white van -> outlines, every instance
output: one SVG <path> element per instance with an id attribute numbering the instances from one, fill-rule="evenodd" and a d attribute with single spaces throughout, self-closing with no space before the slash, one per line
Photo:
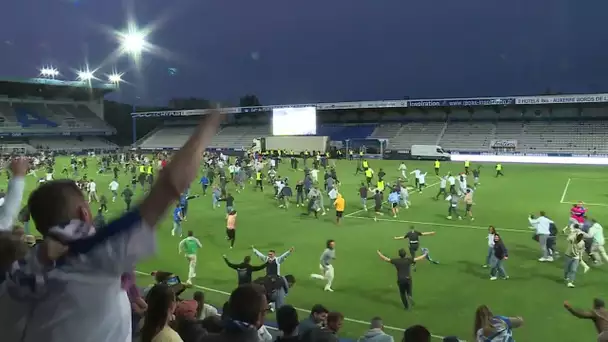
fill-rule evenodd
<path id="1" fill-rule="evenodd" d="M 450 153 L 443 150 L 440 146 L 432 145 L 412 145 L 410 152 L 412 159 L 425 160 L 451 160 Z"/>

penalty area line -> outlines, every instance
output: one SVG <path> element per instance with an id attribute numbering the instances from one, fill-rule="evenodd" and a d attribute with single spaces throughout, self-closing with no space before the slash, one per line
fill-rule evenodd
<path id="1" fill-rule="evenodd" d="M 191 287 L 223 295 L 230 296 L 230 293 L 228 292 L 212 288 L 201 286 L 193 284 Z M 364 321 L 345 317 L 344 320 L 348 322 L 360 324 L 364 325 L 368 325 L 371 323 Z M 385 325 L 384 328 L 390 330 L 397 331 L 403 333 L 406 328 L 402 328 L 391 326 Z M 310 309 L 306 309 L 302 308 L 294 307 L 297 311 L 304 312 L 308 314 L 310 313 Z M 150 276 L 150 273 L 141 272 L 136 270 L 135 273 L 141 275 Z M 431 334 L 433 338 L 441 340 L 444 338 L 443 336 Z M 466 342 L 467 341 L 459 340 L 462 342 Z"/>
<path id="2" fill-rule="evenodd" d="M 566 197 L 569 186 L 571 182 L 571 178 L 568 178 L 568 179 L 564 188 L 560 201 L 560 203 L 567 203 L 565 202 L 564 202 Z"/>

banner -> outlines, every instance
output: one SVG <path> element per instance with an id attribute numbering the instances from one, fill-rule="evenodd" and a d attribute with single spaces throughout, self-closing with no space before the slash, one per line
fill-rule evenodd
<path id="1" fill-rule="evenodd" d="M 516 104 L 563 104 L 586 103 L 603 103 L 608 102 L 608 94 L 582 94 L 580 95 L 572 95 L 550 96 L 520 97 L 516 98 Z"/>
<path id="2" fill-rule="evenodd" d="M 329 110 L 350 109 L 357 109 L 361 108 L 362 102 L 340 102 L 336 103 L 325 103 L 317 104 L 316 106 L 317 110 Z"/>
<path id="3" fill-rule="evenodd" d="M 515 98 L 467 98 L 465 99 L 440 99 L 418 100 L 412 100 L 408 101 L 408 107 L 439 107 L 462 106 L 477 106 L 500 105 L 509 105 L 515 103 Z"/>
<path id="4" fill-rule="evenodd" d="M 513 148 L 513 149 L 517 148 L 518 141 L 516 140 L 492 140 L 490 146 L 492 148 Z"/>

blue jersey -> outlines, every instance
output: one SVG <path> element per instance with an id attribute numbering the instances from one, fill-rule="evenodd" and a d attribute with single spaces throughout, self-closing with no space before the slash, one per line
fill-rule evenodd
<path id="1" fill-rule="evenodd" d="M 177 207 L 174 209 L 173 216 L 174 222 L 181 222 L 181 215 L 182 211 L 181 207 Z"/>
<path id="2" fill-rule="evenodd" d="M 205 176 L 203 176 L 200 180 L 200 184 L 204 185 L 208 185 L 209 183 L 209 179 Z"/>
<path id="3" fill-rule="evenodd" d="M 388 197 L 388 201 L 391 203 L 399 203 L 400 197 L 399 193 L 395 192 L 391 192 Z"/>
<path id="4" fill-rule="evenodd" d="M 184 207 L 187 206 L 188 199 L 186 198 L 188 197 L 187 194 L 182 194 L 181 198 L 180 196 L 179 202 L 180 206 Z"/>

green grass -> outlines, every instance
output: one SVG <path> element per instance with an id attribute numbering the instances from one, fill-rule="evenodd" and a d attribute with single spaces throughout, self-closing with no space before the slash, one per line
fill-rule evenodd
<path id="1" fill-rule="evenodd" d="M 504 165 L 505 178 L 493 178 L 493 165 L 483 165 L 481 185 L 475 195 L 475 221 L 446 221 L 447 202 L 431 200 L 438 189 L 435 185 L 421 194 L 411 193 L 412 208 L 402 211 L 396 220 L 388 215 L 376 223 L 360 210 L 357 189 L 363 175 L 354 176 L 355 162 L 341 161 L 337 164 L 338 175 L 342 183 L 341 190 L 347 200 L 346 217 L 341 226 L 335 226 L 333 212 L 318 219 L 300 217 L 301 208 L 279 209 L 272 196 L 272 189 L 269 185 L 265 193 L 255 192 L 249 186 L 243 194 L 235 194 L 238 213 L 236 249 L 230 251 L 226 242 L 224 209 L 212 210 L 210 196 L 190 201 L 188 221 L 183 224 L 184 230 L 193 230 L 205 246 L 199 254 L 196 284 L 229 293 L 236 284 L 236 274 L 221 261 L 223 253 L 236 262 L 251 253 L 251 244 L 263 251 L 274 249 L 281 253 L 293 246 L 297 249 L 282 267 L 282 274 L 295 274 L 297 283 L 288 297 L 288 304 L 307 309 L 320 302 L 332 310 L 341 311 L 348 319 L 340 336 L 356 338 L 369 327 L 353 320 L 367 321 L 375 315 L 381 315 L 388 326 L 399 328 L 386 331 L 400 337 L 404 327 L 422 323 L 437 336 L 455 335 L 471 341 L 474 312 L 478 305 L 486 304 L 497 314 L 523 317 L 526 325 L 514 333 L 517 341 L 588 341 L 596 337 L 591 323 L 574 318 L 562 308 L 563 300 L 569 300 L 574 306 L 588 308 L 593 297 L 607 297 L 604 267 L 595 267 L 585 275 L 579 272 L 576 289 L 567 289 L 563 282 L 562 260 L 542 264 L 537 261 L 540 253 L 528 226 L 527 215 L 544 209 L 562 228 L 567 222 L 569 203 L 581 200 L 590 203 L 590 215 L 604 223 L 608 217 L 604 207 L 608 205 L 608 190 L 603 167 L 577 166 Z M 396 274 L 392 266 L 380 260 L 375 253 L 378 248 L 391 257 L 405 244 L 392 238 L 405 232 L 412 222 L 422 231 L 437 231 L 436 236 L 422 238 L 422 245 L 429 248 L 434 259 L 441 261 L 440 265 L 421 263 L 413 276 L 416 307 L 407 313 L 401 307 L 396 288 Z M 145 272 L 158 269 L 175 272 L 185 278 L 188 264 L 177 253 L 178 237 L 170 237 L 171 221 L 168 217 L 158 230 L 159 246 L 158 257 L 140 264 L 137 270 Z M 490 282 L 487 269 L 482 268 L 487 250 L 487 225 L 496 225 L 511 253 L 506 265 L 511 280 Z M 334 293 L 323 292 L 323 283 L 309 279 L 309 274 L 318 270 L 319 257 L 327 239 L 336 239 L 336 252 Z M 369 161 L 372 169 L 384 168 L 390 180 L 397 177 L 398 161 Z M 111 175 L 95 175 L 91 165 L 88 176 L 95 178 L 100 192 L 106 190 Z M 287 171 L 288 164 L 285 160 L 279 173 L 295 182 L 303 173 Z M 227 297 L 223 294 L 206 291 L 211 303 L 221 306 Z M 410 170 L 417 166 L 432 174 L 432 162 L 406 162 Z M 463 164 L 443 162 L 441 172 L 460 172 Z M 115 216 L 123 209 L 123 202 L 108 205 Z M 68 163 L 68 159 L 60 159 L 57 170 Z M 559 238 L 558 249 L 565 249 L 564 238 Z M 200 186 L 193 184 L 192 192 L 201 193 Z M 32 176 L 27 189 L 36 185 Z M 122 176 L 121 185 L 126 184 L 129 178 Z M 436 179 L 429 177 L 428 185 Z"/>

